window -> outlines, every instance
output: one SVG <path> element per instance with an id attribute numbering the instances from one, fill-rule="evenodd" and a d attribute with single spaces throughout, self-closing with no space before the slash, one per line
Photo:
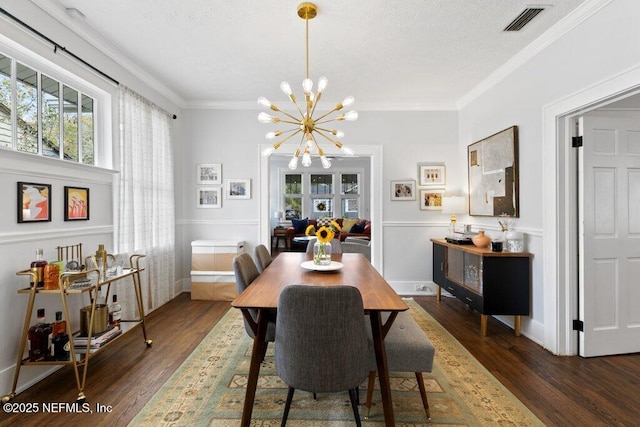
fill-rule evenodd
<path id="1" fill-rule="evenodd" d="M 285 220 L 297 219 L 301 218 L 303 208 L 302 201 L 303 188 L 302 185 L 302 174 L 285 174 L 285 181 L 284 201 L 285 211 Z"/>
<path id="2" fill-rule="evenodd" d="M 361 213 L 360 179 L 361 173 L 348 172 L 322 173 L 305 172 L 292 174 L 284 171 L 284 198 L 285 220 L 297 219 L 307 217 L 314 219 L 325 217 L 336 218 L 359 218 Z"/>
<path id="3" fill-rule="evenodd" d="M 0 147 L 55 158 L 63 159 L 85 164 L 95 165 L 95 99 L 79 90 L 37 70 L 15 59 L 0 53 Z"/>

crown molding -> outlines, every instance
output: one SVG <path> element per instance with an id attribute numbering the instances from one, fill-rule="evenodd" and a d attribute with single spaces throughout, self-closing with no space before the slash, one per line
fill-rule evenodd
<path id="1" fill-rule="evenodd" d="M 81 20 L 75 18 L 68 14 L 65 7 L 56 0 L 29 0 L 35 5 L 40 8 L 45 12 L 99 51 L 137 77 L 159 93 L 180 107 L 184 109 L 185 100 L 154 77 L 150 75 L 147 71 L 138 66 L 135 62 L 125 55 L 111 43 Z"/>
<path id="2" fill-rule="evenodd" d="M 517 69 L 528 61 L 544 49 L 598 12 L 614 0 L 587 0 L 573 11 L 537 38 L 503 65 L 490 75 L 457 101 L 457 109 L 461 109 L 503 80 Z"/>
<path id="3" fill-rule="evenodd" d="M 458 111 L 458 106 L 454 103 L 359 103 L 353 107 L 358 111 Z M 183 108 L 188 109 L 225 110 L 264 110 L 264 107 L 259 106 L 255 101 L 186 101 Z M 319 111 L 328 111 L 332 109 L 335 104 L 325 103 L 321 103 L 317 106 Z M 287 105 L 287 107 L 281 109 L 285 111 L 297 111 L 291 106 Z"/>

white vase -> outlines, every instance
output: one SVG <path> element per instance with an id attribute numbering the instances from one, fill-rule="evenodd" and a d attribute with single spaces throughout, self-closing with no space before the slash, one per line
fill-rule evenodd
<path id="1" fill-rule="evenodd" d="M 324 243 L 317 241 L 314 244 L 314 255 L 313 260 L 315 265 L 331 265 L 331 253 L 332 249 L 331 247 L 331 243 Z"/>

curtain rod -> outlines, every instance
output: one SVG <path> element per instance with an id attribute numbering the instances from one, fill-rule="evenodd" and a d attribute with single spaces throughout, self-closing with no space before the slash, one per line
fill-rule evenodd
<path id="1" fill-rule="evenodd" d="M 95 72 L 107 79 L 116 85 L 119 85 L 119 82 L 102 71 L 84 60 L 68 50 L 63 46 L 54 41 L 39 31 L 24 22 L 4 9 L 0 7 L 0 12 L 20 25 L 29 30 L 54 46 L 54 54 L 59 49 L 63 51 L 70 56 Z"/>

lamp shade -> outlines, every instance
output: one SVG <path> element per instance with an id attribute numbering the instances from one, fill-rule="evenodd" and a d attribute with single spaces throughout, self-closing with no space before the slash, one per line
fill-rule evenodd
<path id="1" fill-rule="evenodd" d="M 278 219 L 280 220 L 284 218 L 284 212 L 282 211 L 275 211 L 274 214 L 274 218 Z"/>
<path id="2" fill-rule="evenodd" d="M 466 198 L 463 196 L 446 196 L 442 198 L 442 213 L 452 215 L 466 213 Z"/>

